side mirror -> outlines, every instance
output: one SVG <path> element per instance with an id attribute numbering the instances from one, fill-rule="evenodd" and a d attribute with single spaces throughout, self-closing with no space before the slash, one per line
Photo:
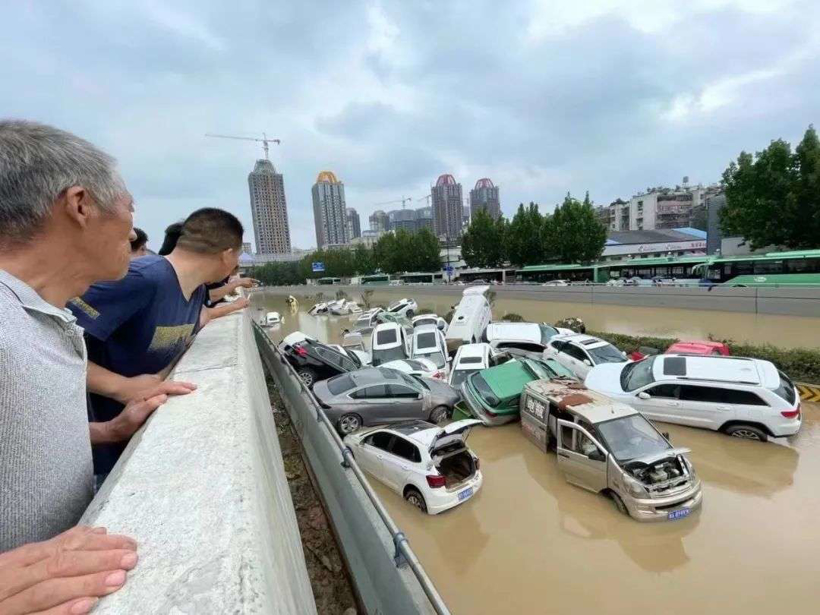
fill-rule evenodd
<path id="1" fill-rule="evenodd" d="M 584 359 L 583 362 L 586 366 L 592 367 L 592 364 L 590 360 L 588 359 Z"/>
<path id="2" fill-rule="evenodd" d="M 664 438 L 668 441 L 672 441 L 671 440 L 669 432 L 663 432 L 662 434 Z"/>
<path id="3" fill-rule="evenodd" d="M 417 393 L 416 397 L 414 398 L 417 400 L 418 400 L 422 399 L 422 395 L 421 393 Z"/>
<path id="4" fill-rule="evenodd" d="M 598 449 L 596 447 L 596 450 L 588 455 L 588 458 L 591 460 L 601 462 L 605 461 L 606 459 L 605 455 Z"/>
<path id="5" fill-rule="evenodd" d="M 628 356 L 626 352 L 625 351 L 621 351 L 621 353 L 624 358 L 628 358 Z"/>
<path id="6" fill-rule="evenodd" d="M 643 400 L 647 400 L 651 399 L 651 395 L 644 391 L 641 391 L 643 392 L 638 393 L 637 397 Z"/>

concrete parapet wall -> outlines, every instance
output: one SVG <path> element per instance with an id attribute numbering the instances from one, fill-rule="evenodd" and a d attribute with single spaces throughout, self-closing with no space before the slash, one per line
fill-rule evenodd
<path id="1" fill-rule="evenodd" d="M 198 389 L 190 395 L 170 399 L 134 438 L 84 516 L 83 523 L 107 526 L 109 531 L 127 534 L 139 542 L 140 563 L 123 590 L 101 601 L 94 613 L 187 614 L 220 613 L 247 614 L 312 614 L 316 610 L 260 360 L 247 314 L 237 313 L 208 324 L 175 369 L 172 378 L 197 383 Z"/>

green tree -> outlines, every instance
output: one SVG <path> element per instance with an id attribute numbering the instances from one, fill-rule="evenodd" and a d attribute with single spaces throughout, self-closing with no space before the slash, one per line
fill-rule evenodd
<path id="1" fill-rule="evenodd" d="M 358 244 L 355 249 L 353 254 L 355 270 L 358 275 L 367 275 L 373 273 L 376 268 L 372 250 L 362 244 Z"/>
<path id="2" fill-rule="evenodd" d="M 479 210 L 473 217 L 470 224 L 462 237 L 462 257 L 469 267 L 488 268 L 501 266 L 506 259 L 505 246 L 506 224 L 502 217 L 495 221 L 485 210 Z"/>
<path id="3" fill-rule="evenodd" d="M 437 272 L 441 270 L 442 266 L 441 262 L 439 241 L 430 229 L 423 228 L 411 235 L 411 247 L 413 259 L 413 270 L 423 272 Z M 412 269 L 406 269 L 407 272 Z"/>
<path id="4" fill-rule="evenodd" d="M 531 202 L 527 208 L 521 203 L 518 210 L 509 226 L 506 235 L 507 256 L 510 262 L 517 266 L 522 266 L 542 263 L 545 255 L 544 246 L 542 242 L 542 229 L 544 222 L 536 203 Z"/>
<path id="5" fill-rule="evenodd" d="M 549 230 L 544 234 L 549 238 L 551 245 L 551 250 L 559 261 L 563 263 L 587 263 L 597 260 L 602 254 L 607 235 L 607 230 L 597 217 L 588 192 L 582 203 L 568 193 L 561 205 L 556 208 L 549 222 Z"/>
<path id="6" fill-rule="evenodd" d="M 793 153 L 789 143 L 781 139 L 772 141 L 768 147 L 754 155 L 744 152 L 723 173 L 726 203 L 721 212 L 721 228 L 726 235 L 740 235 L 748 241 L 753 249 L 771 245 L 800 249 L 817 247 L 820 231 L 820 142 L 813 126 L 809 126 L 801 142 Z"/>

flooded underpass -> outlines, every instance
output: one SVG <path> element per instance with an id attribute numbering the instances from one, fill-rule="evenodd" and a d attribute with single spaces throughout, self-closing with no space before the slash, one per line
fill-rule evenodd
<path id="1" fill-rule="evenodd" d="M 618 513 L 608 499 L 567 484 L 558 470 L 554 453 L 544 454 L 523 437 L 518 423 L 496 428 L 476 428 L 468 443 L 480 458 L 485 486 L 468 502 L 439 516 L 424 516 L 375 480 L 372 484 L 420 558 L 454 614 L 511 613 L 631 613 L 643 611 L 651 613 L 816 613 L 820 589 L 817 580 L 820 569 L 820 406 L 804 403 L 804 425 L 798 437 L 765 444 L 742 441 L 712 432 L 671 425 L 659 425 L 676 446 L 692 448 L 691 458 L 703 482 L 704 509 L 683 520 L 644 525 Z M 266 295 L 253 300 L 286 316 L 284 324 L 270 333 L 274 340 L 297 328 L 327 341 L 337 341 L 351 319 L 287 313 L 283 297 Z M 443 309 L 416 295 L 421 307 Z"/>

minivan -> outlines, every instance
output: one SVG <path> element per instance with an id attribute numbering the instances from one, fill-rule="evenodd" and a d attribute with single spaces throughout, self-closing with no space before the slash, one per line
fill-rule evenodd
<path id="1" fill-rule="evenodd" d="M 491 309 L 485 294 L 491 287 L 486 286 L 476 286 L 465 289 L 461 300 L 455 308 L 454 314 L 447 330 L 446 339 L 448 351 L 453 352 L 462 344 L 469 343 L 475 343 L 481 340 L 485 330 L 491 319 Z"/>

